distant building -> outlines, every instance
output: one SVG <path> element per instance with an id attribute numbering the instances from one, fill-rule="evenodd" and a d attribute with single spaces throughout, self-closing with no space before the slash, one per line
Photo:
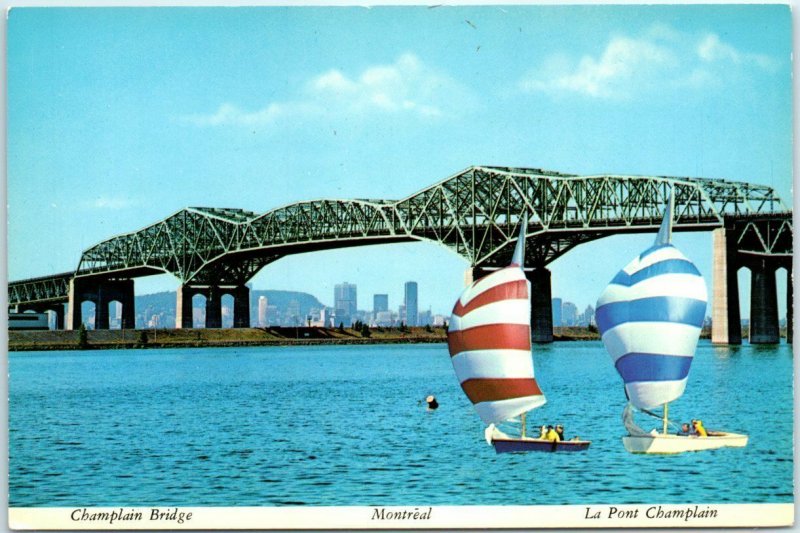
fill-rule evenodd
<path id="1" fill-rule="evenodd" d="M 227 328 L 232 327 L 233 321 L 233 317 L 232 306 L 222 304 L 221 309 L 221 319 L 223 328 Z"/>
<path id="2" fill-rule="evenodd" d="M 587 326 L 591 325 L 595 325 L 595 310 L 592 305 L 588 305 L 581 316 L 580 326 L 581 325 Z"/>
<path id="3" fill-rule="evenodd" d="M 574 303 L 570 302 L 563 302 L 562 307 L 562 325 L 567 326 L 575 326 L 577 322 L 577 307 Z"/>
<path id="4" fill-rule="evenodd" d="M 389 310 L 388 299 L 388 294 L 375 294 L 374 297 L 373 312 L 377 313 L 380 312 Z"/>
<path id="5" fill-rule="evenodd" d="M 334 304 L 337 324 L 342 323 L 346 326 L 351 326 L 354 318 L 357 312 L 357 286 L 354 284 L 345 283 L 335 285 Z"/>
<path id="6" fill-rule="evenodd" d="M 424 326 L 431 325 L 433 321 L 433 317 L 430 308 L 429 310 L 423 311 L 418 314 L 418 326 Z"/>
<path id="7" fill-rule="evenodd" d="M 448 317 L 438 314 L 433 316 L 433 326 L 440 327 L 444 326 L 447 323 Z"/>
<path id="8" fill-rule="evenodd" d="M 296 326 L 305 325 L 305 317 L 301 315 L 300 308 L 300 304 L 298 300 L 293 299 L 288 302 L 285 319 L 284 321 L 284 325 L 296 327 Z"/>
<path id="9" fill-rule="evenodd" d="M 398 322 L 402 323 L 407 325 L 408 321 L 407 323 L 406 306 L 403 304 L 401 304 L 398 309 Z"/>
<path id="10" fill-rule="evenodd" d="M 409 326 L 415 326 L 419 325 L 418 316 L 418 287 L 417 283 L 413 281 L 405 282 L 404 302 L 406 313 L 406 324 Z"/>
<path id="11" fill-rule="evenodd" d="M 200 307 L 193 307 L 192 311 L 193 323 L 193 328 L 200 328 L 205 327 L 205 306 Z"/>
<path id="12" fill-rule="evenodd" d="M 121 326 L 122 310 L 122 306 L 121 302 L 116 301 L 112 303 L 112 308 L 113 310 L 110 317 L 109 325 L 110 329 L 119 329 Z"/>
<path id="13" fill-rule="evenodd" d="M 561 298 L 552 298 L 553 327 L 558 327 L 562 325 L 562 304 L 563 302 Z"/>
<path id="14" fill-rule="evenodd" d="M 265 296 L 260 296 L 258 302 L 258 325 L 261 327 L 265 327 L 269 325 L 268 318 L 267 319 L 268 298 Z"/>
<path id="15" fill-rule="evenodd" d="M 393 312 L 387 310 L 375 313 L 375 324 L 378 326 L 384 326 L 388 327 L 394 325 L 394 316 Z"/>

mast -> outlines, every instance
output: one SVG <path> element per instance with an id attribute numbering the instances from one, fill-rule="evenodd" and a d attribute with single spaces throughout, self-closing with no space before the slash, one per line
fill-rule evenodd
<path id="1" fill-rule="evenodd" d="M 668 427 L 668 402 L 664 404 L 663 421 L 663 434 L 667 435 Z"/>
<path id="2" fill-rule="evenodd" d="M 671 243 L 674 208 L 674 191 L 671 187 L 667 205 L 665 210 L 660 228 L 653 245 L 658 246 L 666 245 Z"/>
<path id="3" fill-rule="evenodd" d="M 524 267 L 525 245 L 525 238 L 527 227 L 527 215 L 524 214 L 520 222 L 520 229 L 516 246 L 512 258 L 511 265 L 517 265 L 522 270 Z M 526 433 L 526 411 L 521 414 L 521 438 L 525 439 Z"/>
<path id="4" fill-rule="evenodd" d="M 524 268 L 525 248 L 525 239 L 527 227 L 527 215 L 523 215 L 520 224 L 520 230 L 514 252 L 512 257 L 511 264 L 518 266 L 522 269 Z"/>

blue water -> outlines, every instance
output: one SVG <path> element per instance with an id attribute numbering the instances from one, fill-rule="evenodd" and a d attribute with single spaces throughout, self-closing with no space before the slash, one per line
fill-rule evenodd
<path id="1" fill-rule="evenodd" d="M 536 348 L 536 373 L 549 402 L 533 414 L 531 424 L 564 422 L 568 437 L 577 434 L 594 442 L 588 452 L 576 454 L 497 454 L 483 440 L 482 425 L 456 382 L 445 345 L 280 347 L 20 353 L 10 354 L 10 506 L 100 506 L 469 505 L 518 505 L 628 503 L 792 502 L 793 362 L 791 346 L 718 348 L 702 342 L 694 361 L 686 394 L 670 406 L 674 419 L 702 418 L 707 426 L 751 434 L 749 447 L 669 456 L 637 456 L 623 451 L 620 415 L 625 402 L 621 384 L 600 342 L 571 342 Z M 422 399 L 435 393 L 442 407 L 428 413 Z M 639 418 L 645 428 L 658 425 Z"/>

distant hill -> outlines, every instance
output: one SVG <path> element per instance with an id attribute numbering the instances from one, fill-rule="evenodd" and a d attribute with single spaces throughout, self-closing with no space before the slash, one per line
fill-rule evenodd
<path id="1" fill-rule="evenodd" d="M 136 320 L 136 327 L 145 327 L 146 322 L 154 315 L 158 315 L 160 324 L 164 327 L 174 327 L 176 310 L 176 291 L 167 291 L 150 294 L 135 296 Z M 251 324 L 256 324 L 259 297 L 266 296 L 269 305 L 277 307 L 279 313 L 284 314 L 293 300 L 298 302 L 301 315 L 306 316 L 312 308 L 320 309 L 325 306 L 315 296 L 302 292 L 278 290 L 251 290 L 250 297 L 250 306 Z"/>
<path id="2" fill-rule="evenodd" d="M 277 290 L 251 290 L 251 319 L 257 316 L 258 301 L 261 296 L 265 296 L 268 301 L 268 305 L 275 305 L 281 313 L 285 312 L 292 300 L 296 300 L 299 304 L 301 315 L 307 315 L 312 308 L 320 309 L 325 306 L 314 296 L 310 294 L 302 292 Z"/>

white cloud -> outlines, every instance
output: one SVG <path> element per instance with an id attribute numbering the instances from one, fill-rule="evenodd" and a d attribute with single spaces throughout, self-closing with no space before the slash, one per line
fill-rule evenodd
<path id="1" fill-rule="evenodd" d="M 753 65 L 766 70 L 771 70 L 777 67 L 777 61 L 763 54 L 749 53 L 741 52 L 732 46 L 721 41 L 718 35 L 709 33 L 702 38 L 697 47 L 697 55 L 703 62 L 727 62 L 738 64 Z"/>
<path id="2" fill-rule="evenodd" d="M 607 97 L 622 94 L 630 82 L 643 72 L 651 71 L 658 68 L 671 68 L 677 63 L 677 59 L 669 49 L 643 39 L 633 39 L 625 37 L 615 37 L 609 43 L 600 57 L 585 56 L 580 60 L 575 68 L 560 72 L 552 72 L 548 79 L 531 79 L 522 82 L 523 88 L 535 90 L 555 90 L 576 92 L 595 97 Z"/>
<path id="3" fill-rule="evenodd" d="M 519 81 L 519 86 L 523 91 L 580 94 L 595 98 L 627 98 L 638 92 L 674 87 L 689 87 L 698 89 L 718 85 L 728 76 L 735 75 L 730 68 L 744 69 L 753 67 L 764 70 L 774 70 L 778 65 L 777 61 L 765 55 L 741 52 L 712 32 L 698 37 L 685 34 L 661 23 L 651 27 L 641 37 L 615 36 L 608 41 L 603 51 L 595 55 L 586 55 L 577 61 L 563 54 L 558 54 L 546 59 L 539 71 Z"/>
<path id="4" fill-rule="evenodd" d="M 190 115 L 182 117 L 184 121 L 203 126 L 233 125 L 246 126 L 264 126 L 273 124 L 283 119 L 296 118 L 315 118 L 343 116 L 407 115 L 426 118 L 444 116 L 469 105 L 472 99 L 468 91 L 453 79 L 428 67 L 414 55 L 409 53 L 401 55 L 393 64 L 372 66 L 352 77 L 336 68 L 315 76 L 306 82 L 295 99 L 279 102 L 270 102 L 260 109 L 249 111 L 229 102 L 221 104 L 214 113 L 202 115 Z"/>

